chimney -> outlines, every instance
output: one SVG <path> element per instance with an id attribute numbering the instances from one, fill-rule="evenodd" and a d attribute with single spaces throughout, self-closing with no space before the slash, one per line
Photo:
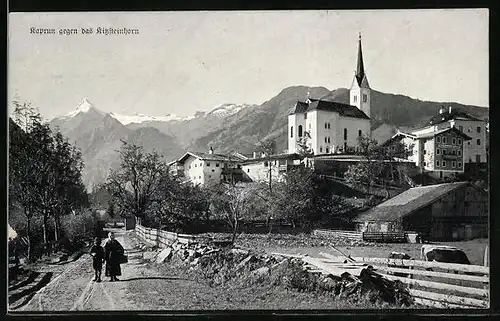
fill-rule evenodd
<path id="1" fill-rule="evenodd" d="M 212 147 L 210 147 L 209 154 L 213 154 L 213 152 L 214 152 Z"/>
<path id="2" fill-rule="evenodd" d="M 449 112 L 451 115 L 452 111 L 452 106 L 449 106 Z"/>

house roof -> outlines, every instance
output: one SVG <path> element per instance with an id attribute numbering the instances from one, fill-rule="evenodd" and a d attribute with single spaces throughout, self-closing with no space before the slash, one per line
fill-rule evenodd
<path id="1" fill-rule="evenodd" d="M 416 135 L 417 138 L 428 138 L 433 137 L 446 132 L 454 132 L 460 136 L 465 140 L 471 140 L 472 138 L 454 127 L 450 127 L 448 128 L 447 128 L 435 131 L 429 133 L 419 134 L 421 135 Z"/>
<path id="2" fill-rule="evenodd" d="M 310 98 L 310 103 L 298 101 L 291 113 L 291 114 L 302 113 L 314 110 L 322 110 L 339 113 L 341 116 L 348 117 L 366 119 L 370 119 L 364 112 L 355 106 L 350 105 L 341 103 Z"/>
<path id="3" fill-rule="evenodd" d="M 434 202 L 445 195 L 463 186 L 470 185 L 469 182 L 456 182 L 454 183 L 447 183 L 427 186 L 415 187 L 405 191 L 392 198 L 365 212 L 360 214 L 355 221 L 361 222 L 370 221 L 393 221 L 405 217 L 422 208 Z"/>
<path id="4" fill-rule="evenodd" d="M 438 114 L 432 117 L 429 122 L 430 125 L 433 125 L 441 123 L 446 122 L 453 119 L 458 120 L 480 121 L 481 120 L 468 114 L 467 113 L 455 110 L 452 110 L 450 114 L 450 112 L 444 112 L 440 114 Z"/>
<path id="5" fill-rule="evenodd" d="M 197 152 L 187 152 L 180 158 L 179 158 L 178 162 L 182 163 L 190 156 L 200 159 L 204 160 L 215 161 L 229 161 L 238 162 L 242 160 L 238 157 L 231 155 L 217 154 L 213 154 Z"/>
<path id="6" fill-rule="evenodd" d="M 418 138 L 415 135 L 406 133 L 399 131 L 390 138 L 381 144 L 381 146 L 384 146 L 398 138 L 403 137 L 408 137 L 414 139 Z"/>

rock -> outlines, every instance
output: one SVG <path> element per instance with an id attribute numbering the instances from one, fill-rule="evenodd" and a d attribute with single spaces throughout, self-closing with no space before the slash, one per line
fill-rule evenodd
<path id="1" fill-rule="evenodd" d="M 248 252 L 250 251 L 241 249 L 235 248 L 234 248 L 230 250 L 230 254 L 231 253 L 234 255 L 242 255 L 246 256 L 250 253 Z"/>
<path id="2" fill-rule="evenodd" d="M 235 270 L 236 272 L 239 271 L 249 263 L 252 261 L 253 261 L 257 260 L 255 256 L 253 255 L 249 255 L 236 266 Z"/>
<path id="3" fill-rule="evenodd" d="M 172 248 L 168 247 L 170 248 L 166 248 L 159 253 L 156 260 L 157 263 L 162 263 L 167 260 L 169 260 L 172 256 Z"/>
<path id="4" fill-rule="evenodd" d="M 260 277 L 267 275 L 271 272 L 270 271 L 269 267 L 262 267 L 252 271 L 251 273 L 253 276 Z"/>

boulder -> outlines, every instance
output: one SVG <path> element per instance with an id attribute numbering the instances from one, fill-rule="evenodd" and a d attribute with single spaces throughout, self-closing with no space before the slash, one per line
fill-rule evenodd
<path id="1" fill-rule="evenodd" d="M 167 260 L 169 260 L 172 256 L 172 248 L 168 247 L 170 248 L 166 248 L 159 253 L 156 260 L 157 263 L 162 263 Z"/>

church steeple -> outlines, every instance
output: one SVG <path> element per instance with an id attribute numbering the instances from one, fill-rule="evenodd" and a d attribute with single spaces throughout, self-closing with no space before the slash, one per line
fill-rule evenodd
<path id="1" fill-rule="evenodd" d="M 357 66 L 350 90 L 350 104 L 357 107 L 365 113 L 370 118 L 370 111 L 371 91 L 370 87 L 368 83 L 367 76 L 365 72 L 364 65 L 362 50 L 361 38 L 361 34 L 359 34 L 358 47 Z"/>
<path id="2" fill-rule="evenodd" d="M 365 88 L 369 88 L 368 82 L 367 79 L 364 68 L 364 65 L 362 51 L 361 37 L 361 33 L 359 33 L 358 51 L 357 64 L 357 68 L 355 73 L 355 77 L 359 87 Z"/>

